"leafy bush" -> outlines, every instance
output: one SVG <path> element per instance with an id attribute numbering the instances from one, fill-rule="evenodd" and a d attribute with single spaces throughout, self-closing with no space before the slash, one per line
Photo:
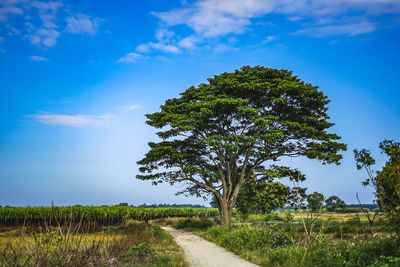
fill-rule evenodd
<path id="1" fill-rule="evenodd" d="M 155 251 L 149 243 L 145 242 L 136 245 L 121 255 L 118 259 L 121 262 L 126 263 L 130 262 L 141 263 L 148 263 L 154 260 L 155 256 Z"/>
<path id="2" fill-rule="evenodd" d="M 195 229 L 205 229 L 210 227 L 214 225 L 212 221 L 206 219 L 194 218 L 187 218 L 177 222 L 174 226 L 175 229 L 184 229 L 188 228 Z"/>
<path id="3" fill-rule="evenodd" d="M 218 226 L 214 226 L 207 229 L 207 231 L 202 235 L 206 238 L 216 241 L 220 245 L 228 248 L 232 250 L 237 253 L 241 253 L 249 250 L 251 251 L 268 248 L 275 248 L 288 245 L 291 243 L 287 236 L 280 231 L 276 231 L 271 228 L 267 227 L 241 227 L 230 232 L 223 227 Z"/>
<path id="4" fill-rule="evenodd" d="M 160 239 L 160 240 L 172 238 L 168 235 L 168 233 L 164 231 L 161 227 L 157 225 L 153 225 L 153 226 L 148 227 L 145 232 L 145 234 L 152 236 L 153 238 Z"/>
<path id="5" fill-rule="evenodd" d="M 279 222 L 284 221 L 284 218 L 281 218 L 278 214 L 274 213 L 270 213 L 270 214 L 265 215 L 265 221 L 268 222 L 272 221 L 275 222 Z"/>

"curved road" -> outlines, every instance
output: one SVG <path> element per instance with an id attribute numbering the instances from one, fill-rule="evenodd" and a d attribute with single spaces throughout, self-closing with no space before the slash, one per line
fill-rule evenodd
<path id="1" fill-rule="evenodd" d="M 163 227 L 163 229 L 173 236 L 178 245 L 183 249 L 185 255 L 185 259 L 191 267 L 257 267 L 257 265 L 250 263 L 234 254 L 219 246 L 198 236 L 191 233 L 180 230 L 173 229 L 171 228 Z"/>

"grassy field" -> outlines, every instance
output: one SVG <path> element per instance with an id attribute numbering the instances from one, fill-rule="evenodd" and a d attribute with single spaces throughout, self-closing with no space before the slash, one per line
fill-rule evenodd
<path id="1" fill-rule="evenodd" d="M 8 225 L 14 219 L 10 216 L 0 227 L 0 265 L 5 266 L 186 266 L 182 252 L 175 242 L 160 226 L 167 225 L 180 229 L 190 230 L 201 236 L 222 246 L 246 259 L 262 266 L 400 266 L 400 242 L 398 237 L 388 225 L 383 214 L 377 214 L 372 223 L 364 213 L 312 213 L 306 210 L 300 211 L 287 210 L 266 215 L 252 214 L 245 218 L 236 214 L 232 219 L 233 230 L 229 231 L 219 226 L 219 217 L 206 216 L 216 211 L 203 209 L 194 212 L 185 208 L 181 210 L 154 210 L 155 214 L 151 214 L 152 210 L 146 210 L 148 217 L 142 217 L 143 221 L 132 220 L 124 216 L 120 223 L 104 224 L 105 220 L 101 219 L 90 221 L 89 216 L 84 220 L 63 220 L 52 218 L 49 224 L 49 217 L 41 218 L 36 215 L 22 225 Z M 181 217 L 162 216 L 159 214 L 171 214 L 171 211 Z M 110 216 L 103 207 L 103 216 Z M 202 215 L 193 217 L 193 213 Z M 116 207 L 115 211 L 124 210 Z M 135 214 L 139 214 L 137 209 Z"/>
<path id="2" fill-rule="evenodd" d="M 0 266 L 7 266 L 185 266 L 182 252 L 173 239 L 163 230 L 159 226 L 137 221 L 127 221 L 124 225 L 101 227 L 96 229 L 83 225 L 72 224 L 65 226 L 54 227 L 48 226 L 0 227 Z"/>
<path id="3" fill-rule="evenodd" d="M 261 266 L 349 266 L 400 266 L 400 241 L 393 231 L 388 227 L 381 213 L 376 218 L 371 226 L 363 213 L 345 214 L 330 213 L 314 214 L 305 211 L 295 213 L 279 212 L 268 215 L 251 215 L 246 219 L 235 216 L 233 220 L 233 230 L 229 231 L 217 225 L 211 220 L 197 218 L 183 219 L 174 224 L 174 228 L 189 230 L 228 249 L 238 255 Z"/>

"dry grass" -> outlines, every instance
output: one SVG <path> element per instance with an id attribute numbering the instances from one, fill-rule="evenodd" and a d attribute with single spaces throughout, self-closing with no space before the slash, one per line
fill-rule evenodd
<path id="1" fill-rule="evenodd" d="M 150 263 L 154 266 L 185 266 L 183 261 L 182 252 L 170 236 L 159 227 L 140 222 L 132 221 L 125 225 L 109 227 L 95 231 L 82 231 L 82 226 L 76 225 L 71 225 L 67 227 L 38 227 L 34 228 L 20 227 L 0 227 L 0 266 L 137 266 L 134 264 Z M 146 246 L 150 249 L 138 253 L 140 246 Z M 130 263 L 132 259 L 136 260 Z"/>

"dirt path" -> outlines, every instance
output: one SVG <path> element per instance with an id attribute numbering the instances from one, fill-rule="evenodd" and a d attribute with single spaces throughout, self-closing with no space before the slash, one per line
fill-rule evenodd
<path id="1" fill-rule="evenodd" d="M 246 261 L 237 256 L 223 248 L 198 236 L 191 233 L 180 230 L 164 227 L 163 229 L 172 235 L 177 243 L 183 250 L 185 254 L 185 260 L 188 262 L 190 267 L 257 267 L 258 265 L 253 264 Z"/>

